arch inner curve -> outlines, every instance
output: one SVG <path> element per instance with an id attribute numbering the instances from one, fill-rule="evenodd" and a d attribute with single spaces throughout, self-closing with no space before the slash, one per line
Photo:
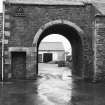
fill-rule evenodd
<path id="1" fill-rule="evenodd" d="M 59 34 L 63 36 L 68 39 L 68 40 L 71 44 L 72 50 L 72 62 L 73 68 L 72 72 L 77 75 L 82 76 L 83 72 L 83 44 L 81 36 L 82 34 L 81 28 L 80 30 L 79 27 L 77 29 L 77 25 L 75 29 L 75 25 L 71 24 L 73 25 L 64 24 L 62 21 L 61 23 L 49 24 L 49 26 L 47 25 L 46 27 L 42 27 L 40 31 L 39 31 L 34 39 L 33 45 L 34 44 L 38 45 L 36 46 L 37 48 L 37 53 L 38 55 L 38 50 L 40 42 L 47 36 L 51 34 Z M 38 61 L 38 56 L 37 58 L 37 63 Z"/>

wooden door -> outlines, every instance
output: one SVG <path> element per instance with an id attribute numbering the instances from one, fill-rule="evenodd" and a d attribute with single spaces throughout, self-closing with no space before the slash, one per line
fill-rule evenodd
<path id="1" fill-rule="evenodd" d="M 12 75 L 14 79 L 25 79 L 26 71 L 26 52 L 12 52 Z"/>

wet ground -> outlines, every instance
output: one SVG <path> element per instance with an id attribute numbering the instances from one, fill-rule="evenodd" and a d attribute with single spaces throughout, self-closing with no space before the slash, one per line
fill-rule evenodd
<path id="1" fill-rule="evenodd" d="M 58 68 L 56 64 L 40 64 L 39 67 L 39 75 L 40 75 L 37 80 L 33 81 L 24 81 L 10 82 L 0 83 L 0 105 L 105 105 L 105 83 L 99 83 L 95 84 L 87 82 L 81 81 L 80 78 L 74 77 L 73 78 L 69 69 L 65 67 L 60 67 Z"/>

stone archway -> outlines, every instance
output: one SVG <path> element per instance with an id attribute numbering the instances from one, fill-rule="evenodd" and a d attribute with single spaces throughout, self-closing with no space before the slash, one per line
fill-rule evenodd
<path id="1" fill-rule="evenodd" d="M 71 22 L 66 20 L 57 20 L 49 22 L 41 27 L 36 34 L 33 41 L 33 47 L 35 47 L 36 57 L 36 64 L 37 74 L 38 72 L 38 48 L 40 43 L 43 38 L 50 34 L 60 34 L 67 38 L 70 42 L 72 47 L 72 51 L 73 63 L 73 68 L 74 68 L 73 72 L 78 75 L 84 78 L 88 78 L 89 74 L 87 72 L 86 67 L 88 63 L 89 59 L 89 54 L 86 52 L 89 52 L 89 48 L 88 39 L 85 35 L 82 29 L 74 23 Z"/>
<path id="2" fill-rule="evenodd" d="M 74 23 L 66 20 L 56 20 L 49 22 L 44 25 L 43 24 L 37 32 L 35 36 L 33 41 L 33 45 L 36 45 L 38 41 L 39 37 L 40 37 L 44 30 L 53 25 L 60 24 L 64 24 L 74 28 L 78 33 L 82 40 L 83 40 L 85 34 L 84 34 L 83 30 Z"/>

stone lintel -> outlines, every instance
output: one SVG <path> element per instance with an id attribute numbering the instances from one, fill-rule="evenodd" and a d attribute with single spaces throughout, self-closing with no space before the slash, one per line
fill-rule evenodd
<path id="1" fill-rule="evenodd" d="M 14 51 L 19 52 L 27 52 L 27 53 L 31 51 L 32 52 L 36 52 L 34 47 L 9 47 L 9 52 L 16 52 Z"/>

